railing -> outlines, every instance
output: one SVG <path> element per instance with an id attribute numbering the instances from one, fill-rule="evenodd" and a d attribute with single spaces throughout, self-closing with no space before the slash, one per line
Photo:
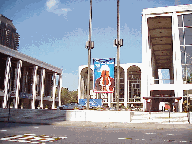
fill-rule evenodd
<path id="1" fill-rule="evenodd" d="M 141 102 L 141 98 L 140 97 L 137 97 L 133 98 L 129 98 L 129 102 Z"/>
<path id="2" fill-rule="evenodd" d="M 168 79 L 154 79 L 154 83 L 152 80 L 152 84 L 174 84 L 174 80 Z"/>
<path id="3" fill-rule="evenodd" d="M 124 98 L 119 98 L 119 102 L 124 102 Z M 116 98 L 113 98 L 113 102 L 116 102 L 117 101 Z"/>

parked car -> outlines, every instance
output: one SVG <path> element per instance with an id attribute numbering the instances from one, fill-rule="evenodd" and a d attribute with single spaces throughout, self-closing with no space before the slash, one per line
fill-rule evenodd
<path id="1" fill-rule="evenodd" d="M 58 105 L 57 109 L 64 110 L 74 110 L 76 108 L 82 110 L 83 110 L 83 106 L 79 104 L 75 103 L 70 103 L 65 105 L 59 106 Z"/>

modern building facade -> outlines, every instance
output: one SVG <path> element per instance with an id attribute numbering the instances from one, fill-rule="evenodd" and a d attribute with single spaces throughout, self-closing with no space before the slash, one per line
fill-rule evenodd
<path id="1" fill-rule="evenodd" d="M 179 6 L 174 6 L 144 9 L 142 13 L 142 63 L 129 64 L 129 63 L 120 65 L 120 97 L 119 101 L 125 106 L 129 104 L 137 106 L 142 106 L 144 111 L 159 111 L 160 103 L 169 103 L 171 111 L 176 111 L 181 112 L 185 110 L 185 109 L 189 110 L 192 96 L 192 5 L 177 5 Z M 79 66 L 79 98 L 86 98 L 86 76 L 87 66 Z M 107 100 L 103 100 L 104 104 L 106 103 L 110 106 L 112 106 L 111 103 L 116 103 L 114 93 L 111 97 L 104 93 L 105 96 L 100 97 Z M 170 79 L 162 79 L 162 75 L 161 70 L 168 70 Z M 98 98 L 98 96 L 91 92 L 91 98 Z M 91 68 L 93 72 L 93 65 Z"/>
<path id="2" fill-rule="evenodd" d="M 30 108 L 34 109 L 38 107 L 38 104 L 41 108 L 45 108 L 45 105 L 50 105 L 48 101 L 52 100 L 52 108 L 55 108 L 57 102 L 57 105 L 61 105 L 61 99 L 60 94 L 62 82 L 62 69 L 56 67 L 36 59 L 19 52 L 18 50 L 19 46 L 19 35 L 16 31 L 16 29 L 13 24 L 11 20 L 4 16 L 0 14 L 0 66 L 1 64 L 0 71 L 0 107 L 7 108 L 9 100 L 13 101 L 15 108 L 21 108 L 22 103 L 25 108 Z M 56 81 L 56 77 L 58 74 L 58 87 Z M 58 93 L 57 94 L 57 99 L 55 96 L 56 88 Z"/>

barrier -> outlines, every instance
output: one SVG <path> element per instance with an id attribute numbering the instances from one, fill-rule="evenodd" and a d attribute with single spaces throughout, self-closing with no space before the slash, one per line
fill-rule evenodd
<path id="1" fill-rule="evenodd" d="M 192 124 L 192 112 L 189 112 L 189 124 Z"/>
<path id="2" fill-rule="evenodd" d="M 100 122 L 131 122 L 130 111 L 102 111 L 86 110 L 82 111 L 76 110 L 68 110 L 66 113 L 66 120 L 69 121 L 83 121 Z"/>
<path id="3" fill-rule="evenodd" d="M 123 111 L 108 111 L 86 110 L 58 110 L 26 109 L 11 109 L 10 118 L 11 121 L 34 122 L 45 122 L 50 123 L 60 121 L 78 121 L 99 122 L 117 122 L 138 123 L 146 123 L 150 122 L 159 123 L 172 123 L 185 124 L 189 123 L 192 124 L 192 112 L 187 113 L 173 112 L 170 113 L 170 118 L 168 112 L 145 112 Z M 3 121 L 8 121 L 9 109 L 0 109 L 0 120 Z"/>

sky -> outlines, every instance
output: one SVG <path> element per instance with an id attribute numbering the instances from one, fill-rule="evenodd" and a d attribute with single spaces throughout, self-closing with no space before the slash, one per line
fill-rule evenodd
<path id="1" fill-rule="evenodd" d="M 62 87 L 66 87 L 70 90 L 77 90 L 78 86 L 78 68 L 79 66 L 88 64 L 88 50 L 84 48 L 87 40 L 88 42 L 89 30 L 89 24 L 90 2 L 89 0 L 31 0 L 33 1 L 25 0 L 0 0 L 0 13 L 12 20 L 20 36 L 19 51 L 20 52 L 43 61 L 60 68 L 63 69 Z M 123 39 L 123 45 L 120 50 L 120 64 L 131 63 L 142 63 L 142 52 L 141 13 L 143 9 L 149 8 L 170 6 L 186 4 L 192 4 L 191 0 L 145 0 L 120 0 L 120 38 Z M 91 40 L 94 41 L 94 49 L 91 50 L 91 58 L 116 58 L 116 52 L 117 50 L 113 43 L 117 36 L 117 0 L 92 0 L 92 36 Z"/>

